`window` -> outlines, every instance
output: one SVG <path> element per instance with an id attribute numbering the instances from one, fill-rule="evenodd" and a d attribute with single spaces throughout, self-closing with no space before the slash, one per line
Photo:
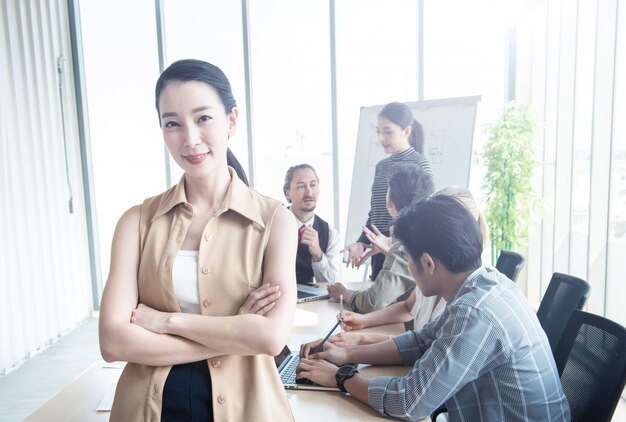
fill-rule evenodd
<path id="1" fill-rule="evenodd" d="M 105 280 L 108 271 L 111 242 L 116 223 L 124 211 L 148 197 L 163 191 L 166 187 L 163 144 L 154 103 L 154 86 L 159 74 L 154 9 L 154 2 L 149 0 L 132 1 L 114 0 L 107 2 L 80 1 L 83 49 L 93 166 L 101 267 Z"/>
<path id="2" fill-rule="evenodd" d="M 243 45 L 243 34 L 241 16 L 241 2 L 227 2 L 212 0 L 164 0 L 164 13 L 166 66 L 180 59 L 197 59 L 206 61 L 219 67 L 230 81 L 239 112 L 239 121 L 236 135 L 230 141 L 229 146 L 248 173 L 248 141 L 246 123 L 249 114 L 246 108 Z M 172 183 L 177 183 L 182 175 L 182 170 L 170 159 L 172 174 Z"/>
<path id="3" fill-rule="evenodd" d="M 523 66 L 518 73 L 519 96 L 535 107 L 542 125 L 537 134 L 541 160 L 537 189 L 541 196 L 543 220 L 530 235 L 529 250 L 534 251 L 528 262 L 530 280 L 534 280 L 529 297 L 537 300 L 545 289 L 552 273 L 556 271 L 572 274 L 587 280 L 593 289 L 586 306 L 590 312 L 604 315 L 623 324 L 626 320 L 626 314 L 618 298 L 623 296 L 621 279 L 625 269 L 623 262 L 624 250 L 620 228 L 624 167 L 626 151 L 624 123 L 616 116 L 624 115 L 624 52 L 624 14 L 619 15 L 616 2 L 585 2 L 563 3 L 547 1 L 527 10 L 518 23 L 519 61 Z"/>
<path id="4" fill-rule="evenodd" d="M 395 101 L 406 102 L 418 100 L 418 62 L 417 27 L 416 23 L 418 16 L 417 2 L 410 0 L 395 0 L 391 2 L 384 0 L 337 0 L 336 5 L 336 31 L 338 110 L 338 128 L 339 144 L 341 216 L 342 228 L 347 219 L 352 177 L 352 162 L 354 158 L 359 122 L 360 107 L 387 103 Z M 358 239 L 345 239 L 346 245 Z"/>
<path id="5" fill-rule="evenodd" d="M 625 293 L 624 274 L 626 274 L 626 262 L 624 258 L 626 254 L 626 122 L 622 116 L 626 116 L 626 12 L 621 8 L 618 14 L 614 72 L 615 77 L 612 116 L 612 139 L 610 193 L 609 214 L 609 227 L 607 261 L 606 316 L 626 326 L 626 310 L 622 299 Z"/>
<path id="6" fill-rule="evenodd" d="M 334 224 L 333 209 L 332 135 L 331 126 L 329 13 L 328 4 L 324 2 L 295 2 L 287 0 L 275 0 L 264 2 L 250 1 L 251 70 L 252 77 L 253 137 L 255 156 L 255 188 L 265 195 L 284 200 L 282 187 L 287 169 L 294 164 L 307 163 L 315 167 L 320 180 L 320 195 L 316 212 L 330 224 Z"/>

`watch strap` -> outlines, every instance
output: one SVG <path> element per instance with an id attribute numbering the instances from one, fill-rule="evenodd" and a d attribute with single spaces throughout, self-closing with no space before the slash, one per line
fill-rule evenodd
<path id="1" fill-rule="evenodd" d="M 340 367 L 337 371 L 335 375 L 337 386 L 339 390 L 345 393 L 347 392 L 344 386 L 344 382 L 349 379 L 353 377 L 354 375 L 358 373 L 357 365 L 347 364 L 349 365 L 344 365 Z"/>

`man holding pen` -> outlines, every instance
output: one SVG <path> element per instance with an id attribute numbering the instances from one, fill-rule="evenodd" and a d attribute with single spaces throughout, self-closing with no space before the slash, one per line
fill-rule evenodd
<path id="1" fill-rule="evenodd" d="M 326 386 L 336 386 L 384 415 L 404 420 L 417 420 L 428 416 L 443 403 L 447 406 L 450 420 L 487 421 L 570 421 L 568 402 L 563 392 L 549 344 L 534 312 L 517 286 L 494 269 L 481 264 L 482 236 L 478 225 L 466 208 L 452 197 L 438 196 L 411 205 L 394 223 L 394 233 L 402 245 L 409 264 L 410 272 L 424 296 L 441 295 L 448 303 L 443 314 L 418 332 L 411 331 L 380 343 L 342 348 L 326 342 L 321 352 L 311 353 L 320 341 L 303 345 L 301 349 L 302 360 L 298 369 L 298 376 Z M 414 365 L 405 377 L 390 377 L 366 378 L 346 363 L 362 363 L 378 365 Z"/>
<path id="2" fill-rule="evenodd" d="M 332 283 L 339 279 L 340 256 L 339 251 L 339 235 L 335 229 L 315 213 L 319 191 L 319 179 L 314 168 L 308 164 L 299 164 L 288 168 L 283 189 L 285 197 L 290 204 L 289 208 L 296 219 L 298 230 L 298 246 L 296 260 L 296 275 L 297 283 L 308 284 L 315 282 L 323 282 Z"/>

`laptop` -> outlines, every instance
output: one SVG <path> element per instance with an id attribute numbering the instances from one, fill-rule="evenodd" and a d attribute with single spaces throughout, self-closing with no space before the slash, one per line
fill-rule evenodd
<path id="1" fill-rule="evenodd" d="M 281 353 L 274 357 L 278 372 L 285 389 L 315 390 L 320 391 L 341 391 L 336 387 L 326 387 L 315 384 L 308 380 L 304 383 L 296 381 L 296 369 L 300 361 L 300 357 L 298 352 L 290 350 L 288 346 L 285 346 Z"/>
<path id="2" fill-rule="evenodd" d="M 297 303 L 302 303 L 316 300 L 325 299 L 329 297 L 328 291 L 326 289 L 302 284 L 297 284 Z"/>

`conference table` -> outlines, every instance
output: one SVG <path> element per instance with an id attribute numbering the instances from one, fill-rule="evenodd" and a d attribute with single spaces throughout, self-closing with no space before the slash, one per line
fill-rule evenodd
<path id="1" fill-rule="evenodd" d="M 101 361 L 95 363 L 26 419 L 29 422 L 44 422 L 60 420 L 71 422 L 109 421 L 109 410 L 96 410 L 102 403 L 112 399 L 112 395 L 123 368 L 123 363 L 111 365 Z M 285 390 L 296 422 L 309 422 L 351 420 L 363 421 L 388 419 L 381 416 L 371 408 L 348 395 L 338 392 L 302 390 Z M 336 316 L 339 311 L 339 303 L 324 299 L 298 304 L 288 345 L 293 350 L 297 350 L 301 344 L 324 336 L 336 322 Z M 359 371 L 366 376 L 373 377 L 381 375 L 401 376 L 409 371 L 411 367 L 395 366 L 365 366 Z M 399 323 L 362 330 L 393 335 L 403 333 L 404 325 Z M 363 283 L 345 283 L 347 287 L 356 290 L 361 290 L 369 286 L 369 282 Z M 110 408 L 105 402 L 104 409 Z"/>

